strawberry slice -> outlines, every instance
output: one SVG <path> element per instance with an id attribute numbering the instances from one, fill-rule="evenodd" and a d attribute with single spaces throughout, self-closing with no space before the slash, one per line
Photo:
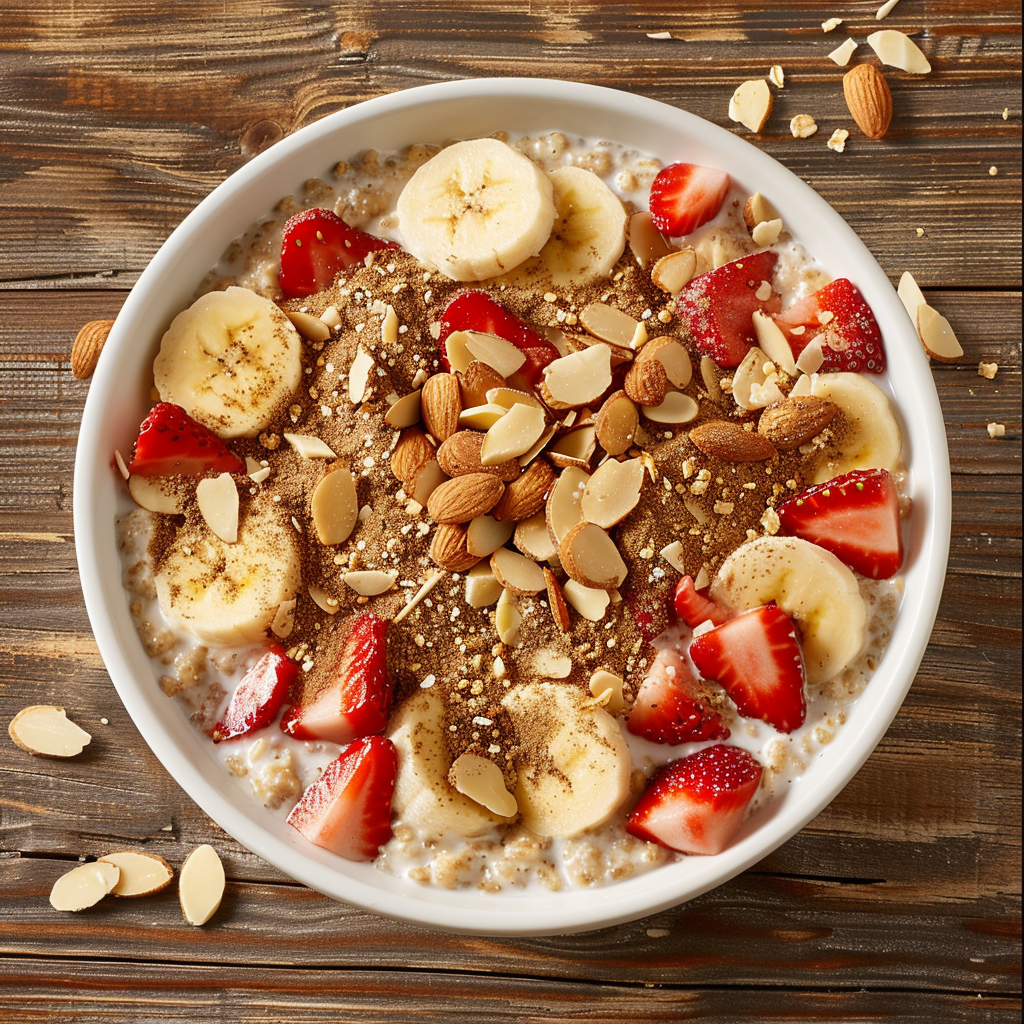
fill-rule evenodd
<path id="1" fill-rule="evenodd" d="M 692 576 L 684 575 L 677 584 L 674 597 L 674 605 L 677 615 L 691 628 L 710 620 L 714 625 L 721 625 L 730 618 L 729 613 L 714 601 L 707 596 L 707 588 L 697 591 Z"/>
<path id="2" fill-rule="evenodd" d="M 730 733 L 718 714 L 710 709 L 696 694 L 696 681 L 682 657 L 671 649 L 662 649 L 658 653 L 650 670 L 641 685 L 627 720 L 627 728 L 632 733 L 656 743 L 678 744 L 686 742 L 728 738 Z"/>
<path id="3" fill-rule="evenodd" d="M 358 738 L 382 732 L 386 725 L 392 696 L 392 685 L 388 674 L 386 658 L 386 636 L 388 623 L 367 612 L 352 621 L 329 682 L 308 706 L 293 705 L 281 720 L 281 730 L 302 740 L 318 739 L 344 744 Z"/>
<path id="4" fill-rule="evenodd" d="M 801 650 L 793 621 L 772 602 L 767 605 L 742 614 L 694 639 L 689 646 L 690 657 L 703 678 L 717 681 L 734 701 L 741 715 L 766 721 L 782 733 L 790 733 L 804 722 L 806 711 L 804 693 L 805 675 Z"/>
<path id="5" fill-rule="evenodd" d="M 315 207 L 291 216 L 284 226 L 280 260 L 279 284 L 285 299 L 304 297 L 331 286 L 340 271 L 363 260 L 368 253 L 379 250 L 400 248 L 397 243 L 376 237 L 350 226 L 330 210 Z"/>
<path id="6" fill-rule="evenodd" d="M 377 735 L 356 740 L 344 748 L 337 758 L 328 765 L 319 779 L 308 787 L 287 818 L 287 822 L 312 843 L 351 861 L 372 861 L 380 847 L 391 838 L 391 803 L 397 771 L 397 752 L 389 739 Z"/>
<path id="7" fill-rule="evenodd" d="M 717 744 L 668 764 L 656 774 L 627 819 L 626 830 L 634 836 L 684 853 L 710 855 L 718 854 L 727 847 L 742 826 L 747 807 L 758 787 L 763 771 L 761 764 L 750 754 L 739 748 L 722 744 Z"/>
<path id="8" fill-rule="evenodd" d="M 822 351 L 824 359 L 820 370 L 880 373 L 884 372 L 886 363 L 881 331 L 872 311 L 860 292 L 848 279 L 839 278 L 774 317 L 777 324 L 784 329 L 795 356 L 799 355 L 809 342 L 819 335 L 824 335 Z M 793 329 L 803 327 L 802 333 L 792 334 Z"/>
<path id="9" fill-rule="evenodd" d="M 244 473 L 245 465 L 216 435 L 190 417 L 184 409 L 172 403 L 159 402 L 150 412 L 141 425 L 135 444 L 133 456 L 128 468 L 130 474 L 143 477 L 164 477 L 178 475 L 198 478 L 211 473 Z"/>
<path id="10" fill-rule="evenodd" d="M 282 646 L 275 643 L 259 661 L 246 672 L 233 694 L 223 720 L 213 727 L 212 736 L 215 743 L 249 733 L 269 725 L 276 717 L 287 698 L 290 689 L 298 675 L 298 664 L 286 656 Z"/>
<path id="11" fill-rule="evenodd" d="M 675 163 L 665 167 L 657 174 L 651 187 L 649 205 L 653 221 L 659 230 L 673 237 L 687 235 L 716 216 L 729 192 L 731 183 L 728 173 L 716 169 L 688 163 Z"/>
<path id="12" fill-rule="evenodd" d="M 450 371 L 445 344 L 447 337 L 455 331 L 471 331 L 496 335 L 510 342 L 526 355 L 526 361 L 513 378 L 519 377 L 530 387 L 536 384 L 544 367 L 559 356 L 558 350 L 548 341 L 482 291 L 477 289 L 465 289 L 454 295 L 442 314 L 439 341 L 441 360 L 445 370 Z"/>
<path id="13" fill-rule="evenodd" d="M 771 249 L 732 261 L 693 279 L 677 299 L 677 311 L 687 325 L 700 354 L 711 356 L 721 367 L 732 367 L 739 364 L 756 340 L 751 314 L 758 310 L 776 313 L 780 307 L 781 299 L 773 290 L 766 300 L 759 299 L 756 294 L 765 282 L 771 283 L 778 256 Z"/>
<path id="14" fill-rule="evenodd" d="M 779 504 L 776 510 L 780 520 L 780 534 L 799 537 L 817 544 L 834 554 L 850 568 L 871 579 L 886 579 L 898 571 L 903 561 L 903 552 L 898 491 L 891 476 L 886 469 L 854 470 L 812 487 Z"/>

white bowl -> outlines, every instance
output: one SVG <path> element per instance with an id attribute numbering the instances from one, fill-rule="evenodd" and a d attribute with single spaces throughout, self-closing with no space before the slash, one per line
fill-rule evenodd
<path id="1" fill-rule="evenodd" d="M 950 529 L 950 478 L 943 421 L 929 368 L 912 325 L 885 274 L 849 226 L 808 186 L 760 150 L 719 127 L 657 101 L 593 86 L 545 80 L 491 79 L 429 85 L 367 101 L 321 120 L 280 142 L 232 175 L 188 216 L 157 253 L 126 300 L 103 352 L 85 405 L 73 482 L 75 536 L 84 597 L 101 654 L 128 713 L 165 768 L 205 812 L 243 845 L 300 882 L 334 898 L 394 918 L 455 932 L 498 935 L 567 933 L 631 920 L 691 899 L 750 867 L 802 828 L 836 796 L 866 760 L 896 714 L 913 680 L 929 639 L 942 588 Z M 883 332 L 910 465 L 908 490 L 913 502 L 906 570 L 906 595 L 881 665 L 833 741 L 787 791 L 749 819 L 735 842 L 717 857 L 691 857 L 605 888 L 492 895 L 475 890 L 427 888 L 386 875 L 367 864 L 349 863 L 306 843 L 282 821 L 272 818 L 225 774 L 198 733 L 161 692 L 132 624 L 122 582 L 113 520 L 121 481 L 111 469 L 112 451 L 129 451 L 139 423 L 147 411 L 151 363 L 162 333 L 233 239 L 309 178 L 366 149 L 395 150 L 411 143 L 483 136 L 499 129 L 526 132 L 562 130 L 570 134 L 614 141 L 656 154 L 665 162 L 682 159 L 727 169 L 746 189 L 767 193 L 794 235 L 835 274 L 853 278 L 874 310 Z"/>

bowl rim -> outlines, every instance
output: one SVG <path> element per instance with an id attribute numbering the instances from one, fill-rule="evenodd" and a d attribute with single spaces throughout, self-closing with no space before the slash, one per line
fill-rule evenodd
<path id="1" fill-rule="evenodd" d="M 600 86 L 546 79 L 491 78 L 425 85 L 367 100 L 327 116 L 293 133 L 234 172 L 188 214 L 155 254 L 126 299 L 101 356 L 83 412 L 74 476 L 74 532 L 84 600 L 101 655 L 124 706 L 153 752 L 188 795 L 239 843 L 293 878 L 333 898 L 393 919 L 450 932 L 499 936 L 561 934 L 610 926 L 642 917 L 692 899 L 736 876 L 789 839 L 827 806 L 867 760 L 902 705 L 926 649 L 939 604 L 948 554 L 951 514 L 950 474 L 944 422 L 928 364 L 911 322 L 886 275 L 853 230 L 817 193 L 765 152 L 723 128 L 660 101 Z M 193 254 L 204 247 L 210 219 L 239 208 L 265 178 L 335 140 L 392 118 L 430 117 L 500 102 L 532 106 L 530 110 L 590 111 L 594 116 L 659 126 L 666 143 L 657 153 L 665 159 L 679 143 L 719 153 L 726 169 L 742 168 L 743 181 L 768 181 L 786 196 L 786 205 L 841 244 L 844 265 L 856 265 L 857 281 L 883 327 L 892 375 L 913 389 L 897 408 L 910 450 L 908 489 L 913 498 L 905 600 L 883 660 L 835 743 L 821 752 L 822 767 L 801 779 L 799 800 L 778 799 L 753 817 L 730 848 L 714 857 L 688 858 L 604 888 L 517 897 L 416 887 L 289 839 L 234 804 L 223 785 L 206 777 L 193 755 L 180 746 L 177 726 L 160 713 L 151 697 L 153 670 L 140 672 L 142 650 L 134 629 L 126 628 L 127 604 L 114 537 L 109 437 L 132 418 L 109 400 L 126 386 L 120 369 L 137 335 L 159 338 L 150 318 L 158 289 L 191 259 L 200 268 L 192 289 L 238 231 L 215 230 L 217 255 L 207 264 Z M 294 188 L 310 174 L 294 174 Z"/>

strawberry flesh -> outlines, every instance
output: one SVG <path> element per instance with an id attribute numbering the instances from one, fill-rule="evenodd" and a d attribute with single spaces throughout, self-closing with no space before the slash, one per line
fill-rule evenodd
<path id="1" fill-rule="evenodd" d="M 245 472 L 245 463 L 230 451 L 221 439 L 186 413 L 184 409 L 172 403 L 159 402 L 150 412 L 141 425 L 129 467 L 129 474 L 144 477 L 166 477 L 178 475 L 196 478 L 212 473 L 238 474 Z"/>
<path id="2" fill-rule="evenodd" d="M 729 192 L 731 179 L 727 173 L 716 169 L 688 163 L 674 163 L 660 170 L 652 184 L 649 203 L 652 219 L 659 230 L 673 237 L 687 235 L 716 216 Z"/>
<path id="3" fill-rule="evenodd" d="M 282 719 L 281 730 L 301 740 L 323 740 L 343 744 L 358 738 L 382 732 L 386 725 L 392 697 L 392 684 L 388 674 L 386 640 L 388 623 L 367 612 L 353 620 L 327 684 L 308 705 L 294 704 Z"/>
<path id="4" fill-rule="evenodd" d="M 773 314 L 779 311 L 781 299 L 773 290 L 766 300 L 759 299 L 756 294 L 764 282 L 771 283 L 778 257 L 776 253 L 766 250 L 733 261 L 693 279 L 677 298 L 677 312 L 687 325 L 692 338 L 700 353 L 711 357 L 721 367 L 734 367 L 740 363 L 756 340 L 751 314 L 759 310 Z"/>
<path id="5" fill-rule="evenodd" d="M 692 628 L 710 620 L 715 625 L 721 625 L 730 618 L 729 613 L 714 601 L 707 596 L 707 589 L 697 591 L 693 578 L 685 574 L 677 584 L 674 597 L 675 610 L 680 619 Z"/>
<path id="6" fill-rule="evenodd" d="M 223 720 L 215 725 L 212 731 L 212 737 L 215 743 L 246 734 L 269 725 L 277 716 L 298 676 L 298 664 L 286 656 L 282 646 L 276 643 L 257 663 L 248 670 L 238 685 L 231 699 Z"/>
<path id="7" fill-rule="evenodd" d="M 676 744 L 697 741 L 726 739 L 731 734 L 718 715 L 697 695 L 696 682 L 684 659 L 671 649 L 662 649 L 658 653 L 650 671 L 642 682 L 627 720 L 628 732 L 656 743 Z"/>
<path id="8" fill-rule="evenodd" d="M 823 335 L 821 371 L 833 371 L 883 373 L 886 363 L 881 331 L 872 311 L 860 292 L 848 279 L 839 278 L 775 316 L 775 321 L 784 330 L 796 358 L 816 336 Z M 803 328 L 802 333 L 792 334 L 794 328 Z"/>
<path id="9" fill-rule="evenodd" d="M 379 250 L 401 248 L 394 242 L 379 238 L 351 227 L 329 209 L 312 208 L 291 216 L 284 226 L 280 260 L 279 284 L 285 299 L 304 297 L 331 286 L 339 272 L 354 264 L 362 262 L 368 253 Z"/>
<path id="10" fill-rule="evenodd" d="M 703 678 L 718 682 L 731 697 L 742 716 L 764 720 L 783 733 L 791 732 L 803 723 L 806 713 L 804 692 L 805 674 L 801 650 L 793 621 L 772 602 L 767 605 L 742 614 L 694 639 L 689 646 L 690 657 Z"/>
<path id="11" fill-rule="evenodd" d="M 389 739 L 377 735 L 356 740 L 344 748 L 336 759 L 328 765 L 318 780 L 309 786 L 288 816 L 287 822 L 311 843 L 352 861 L 372 861 L 376 856 L 380 847 L 391 838 L 391 803 L 397 771 L 397 752 Z"/>
<path id="12" fill-rule="evenodd" d="M 513 377 L 512 383 L 525 383 L 532 388 L 540 378 L 542 369 L 559 356 L 558 350 L 547 340 L 479 289 L 465 289 L 454 295 L 441 315 L 441 331 L 438 339 L 441 359 L 444 369 L 450 372 L 446 351 L 446 338 L 455 331 L 469 331 L 496 335 L 516 346 L 526 357 L 526 361 Z"/>
<path id="13" fill-rule="evenodd" d="M 781 535 L 798 537 L 812 542 L 833 553 L 851 569 L 871 579 L 885 579 L 896 573 L 903 563 L 903 552 L 898 491 L 891 476 L 886 469 L 854 470 L 812 487 L 778 505 Z"/>
<path id="14" fill-rule="evenodd" d="M 709 855 L 720 853 L 731 843 L 742 825 L 747 808 L 760 782 L 763 768 L 753 756 L 738 747 L 717 744 L 668 764 L 656 774 L 627 819 L 626 830 L 633 835 L 683 853 Z"/>

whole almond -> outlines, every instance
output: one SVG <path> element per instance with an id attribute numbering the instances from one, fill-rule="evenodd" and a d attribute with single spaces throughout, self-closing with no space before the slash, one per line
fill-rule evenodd
<path id="1" fill-rule="evenodd" d="M 467 547 L 467 532 L 465 528 L 455 523 L 440 523 L 436 528 L 429 551 L 430 558 L 441 568 L 453 572 L 462 572 L 471 568 L 480 561 L 480 557 L 470 554 Z"/>
<path id="2" fill-rule="evenodd" d="M 428 462 L 435 459 L 437 449 L 418 426 L 404 429 L 390 459 L 390 467 L 395 477 L 405 485 L 412 481 L 421 467 Z"/>
<path id="3" fill-rule="evenodd" d="M 457 431 L 462 405 L 458 380 L 454 374 L 446 373 L 436 373 L 425 382 L 421 394 L 422 419 L 427 429 L 440 443 Z"/>
<path id="4" fill-rule="evenodd" d="M 536 460 L 514 481 L 508 484 L 503 495 L 491 511 L 492 517 L 499 521 L 519 522 L 532 516 L 543 508 L 546 497 L 555 480 L 555 472 L 545 460 Z"/>
<path id="5" fill-rule="evenodd" d="M 501 498 L 506 486 L 497 476 L 487 473 L 473 473 L 445 481 L 432 491 L 427 504 L 428 515 L 437 523 L 467 523 L 477 516 L 491 511 Z"/>
<path id="6" fill-rule="evenodd" d="M 764 436 L 744 429 L 740 424 L 728 421 L 711 421 L 703 424 L 689 432 L 689 438 L 701 452 L 711 457 L 731 462 L 749 462 L 766 460 L 776 456 L 776 450 L 772 443 Z"/>
<path id="7" fill-rule="evenodd" d="M 490 473 L 507 482 L 515 480 L 519 475 L 520 467 L 517 459 L 511 459 L 494 466 L 483 466 L 481 460 L 481 451 L 485 436 L 481 431 L 461 430 L 453 434 L 439 446 L 437 453 L 437 460 L 442 470 L 450 477 L 454 477 L 481 472 Z"/>
<path id="8" fill-rule="evenodd" d="M 644 348 L 636 358 L 625 377 L 624 388 L 628 397 L 641 406 L 658 406 L 664 401 L 668 386 L 668 380 L 665 368 L 659 360 L 652 355 L 648 356 Z"/>
<path id="9" fill-rule="evenodd" d="M 885 78 L 875 65 L 863 64 L 856 66 L 843 76 L 844 95 L 849 110 L 855 121 L 866 136 L 872 139 L 881 139 L 888 131 L 893 111 L 891 94 Z"/>
<path id="10" fill-rule="evenodd" d="M 113 320 L 97 320 L 86 323 L 79 331 L 73 343 L 71 354 L 71 365 L 73 376 L 79 379 L 85 379 L 91 376 L 95 369 L 100 354 L 114 322 Z"/>
<path id="11" fill-rule="evenodd" d="M 634 441 L 639 421 L 639 415 L 636 405 L 624 391 L 616 391 L 606 400 L 598 412 L 595 421 L 596 439 L 609 455 L 616 456 L 625 452 Z"/>
<path id="12" fill-rule="evenodd" d="M 758 433 L 769 441 L 779 450 L 787 452 L 795 450 L 821 432 L 832 420 L 839 408 L 830 401 L 814 396 L 795 397 L 791 396 L 766 408 L 761 415 L 757 429 Z"/>
<path id="13" fill-rule="evenodd" d="M 493 367 L 479 360 L 474 360 L 469 363 L 465 371 L 456 375 L 459 383 L 462 404 L 463 408 L 472 408 L 487 403 L 486 394 L 488 390 L 507 386 L 506 380 Z"/>

